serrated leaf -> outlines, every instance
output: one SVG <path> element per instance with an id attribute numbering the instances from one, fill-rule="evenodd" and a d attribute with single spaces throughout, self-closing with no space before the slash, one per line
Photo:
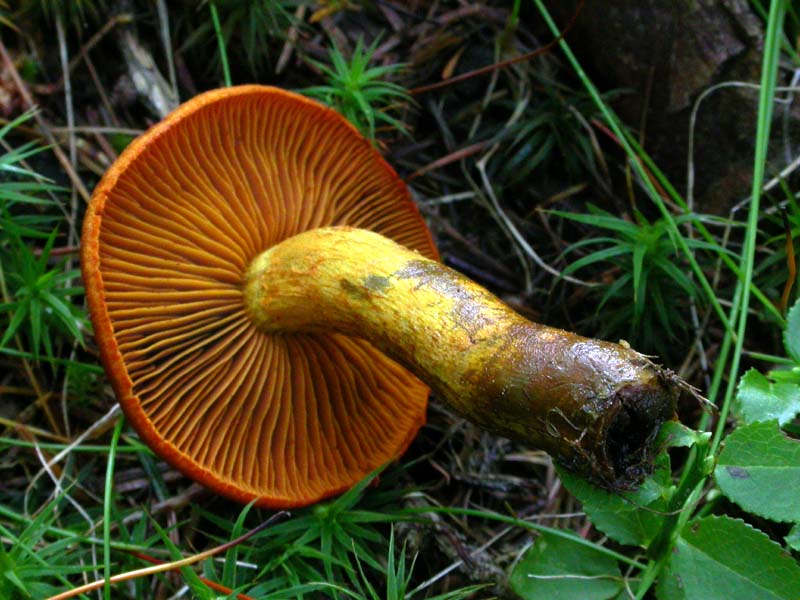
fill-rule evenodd
<path id="1" fill-rule="evenodd" d="M 515 567 L 508 581 L 513 591 L 525 600 L 546 598 L 550 600 L 606 600 L 615 597 L 623 587 L 622 577 L 616 560 L 600 550 L 545 532 L 540 536 Z"/>
<path id="2" fill-rule="evenodd" d="M 662 529 L 672 490 L 670 475 L 669 458 L 666 453 L 659 457 L 660 464 L 653 476 L 646 480 L 636 492 L 612 493 L 597 487 L 583 479 L 559 468 L 558 472 L 565 487 L 579 500 L 595 527 L 619 543 L 647 547 Z"/>
<path id="3" fill-rule="evenodd" d="M 800 588 L 800 567 L 782 547 L 769 539 L 767 535 L 740 520 L 724 516 L 710 516 L 688 524 L 681 532 L 672 553 L 668 573 L 676 582 L 676 588 L 684 592 L 685 596 L 658 596 L 665 598 L 701 598 L 705 600 L 752 600 L 756 598 L 766 600 L 797 599 Z"/>
<path id="4" fill-rule="evenodd" d="M 783 339 L 785 348 L 787 353 L 795 362 L 800 363 L 800 300 L 798 300 L 787 313 L 786 327 L 783 333 Z"/>
<path id="5" fill-rule="evenodd" d="M 782 425 L 792 420 L 800 410 L 800 386 L 794 383 L 784 382 L 772 382 L 764 375 L 755 369 L 750 369 L 740 380 L 736 398 L 738 411 L 746 424 L 776 419 Z"/>
<path id="6" fill-rule="evenodd" d="M 749 424 L 737 429 L 727 437 L 715 470 L 715 477 L 723 494 L 749 512 L 772 520 L 800 522 L 800 443 L 785 436 L 781 431 L 776 420 Z"/>
<path id="7" fill-rule="evenodd" d="M 789 547 L 796 551 L 800 552 L 800 523 L 796 523 L 784 539 L 788 547 Z"/>

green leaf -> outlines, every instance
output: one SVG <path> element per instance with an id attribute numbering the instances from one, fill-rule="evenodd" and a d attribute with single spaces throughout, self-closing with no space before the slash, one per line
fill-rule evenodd
<path id="1" fill-rule="evenodd" d="M 8 341 L 13 337 L 28 314 L 28 304 L 26 303 L 18 306 L 8 325 L 5 333 L 2 339 L 0 339 L 0 347 L 5 346 Z"/>
<path id="2" fill-rule="evenodd" d="M 30 324 L 31 340 L 34 356 L 36 356 L 39 350 L 42 330 L 42 307 L 38 297 L 32 297 L 28 303 L 28 307 L 30 315 Z"/>
<path id="3" fill-rule="evenodd" d="M 600 314 L 604 306 L 609 301 L 621 297 L 627 297 L 627 293 L 625 289 L 630 283 L 632 279 L 632 275 L 629 273 L 624 273 L 619 277 L 607 288 L 595 310 L 595 314 Z"/>
<path id="4" fill-rule="evenodd" d="M 649 280 L 646 276 L 638 285 L 638 288 L 634 290 L 634 319 L 633 326 L 638 328 L 641 321 L 641 317 L 645 314 L 645 301 L 653 296 L 648 296 L 647 288 Z"/>
<path id="5" fill-rule="evenodd" d="M 703 432 L 694 430 L 690 428 L 678 421 L 667 421 L 662 425 L 655 442 L 655 447 L 690 447 L 694 445 L 706 445 L 711 437 L 711 432 Z"/>
<path id="6" fill-rule="evenodd" d="M 195 571 L 190 567 L 185 566 L 180 568 L 180 572 L 183 577 L 185 582 L 195 595 L 203 600 L 207 600 L 216 597 L 202 581 Z M 162 528 L 156 521 L 151 518 L 151 523 L 164 544 L 168 548 L 172 560 L 176 561 L 184 558 L 179 548 L 172 542 L 167 531 Z"/>
<path id="7" fill-rule="evenodd" d="M 575 600 L 603 600 L 615 597 L 623 587 L 622 578 L 616 560 L 603 552 L 567 539 L 543 532 L 533 546 L 528 550 L 512 572 L 509 583 L 513 591 L 524 599 Z"/>
<path id="8" fill-rule="evenodd" d="M 614 246 L 596 251 L 588 255 L 581 258 L 567 266 L 564 273 L 568 275 L 584 267 L 598 262 L 607 261 L 621 255 L 630 254 L 630 249 L 624 246 Z"/>
<path id="9" fill-rule="evenodd" d="M 786 327 L 783 333 L 783 339 L 785 348 L 787 353 L 795 362 L 800 363 L 800 300 L 798 300 L 787 313 Z"/>
<path id="10" fill-rule="evenodd" d="M 24 582 L 21 580 L 16 571 L 17 567 L 13 558 L 6 551 L 3 544 L 0 544 L 0 575 L 12 584 L 16 588 L 29 597 L 30 593 L 26 587 Z M 8 586 L 0 585 L 0 591 L 2 591 Z"/>
<path id="11" fill-rule="evenodd" d="M 666 577 L 671 578 L 672 582 L 663 582 L 659 587 L 659 599 L 683 598 L 710 600 L 797 599 L 800 588 L 800 567 L 782 547 L 769 539 L 767 535 L 740 520 L 724 516 L 711 516 L 689 523 L 682 531 L 674 547 Z M 683 595 L 674 595 L 682 590 Z"/>
<path id="12" fill-rule="evenodd" d="M 739 428 L 726 438 L 715 472 L 716 480 L 723 494 L 749 512 L 772 520 L 800 522 L 800 443 L 785 436 L 781 431 L 776 420 L 751 424 Z"/>
<path id="13" fill-rule="evenodd" d="M 644 290 L 641 289 L 641 283 L 645 256 L 648 250 L 648 246 L 643 243 L 639 242 L 634 245 L 632 257 L 633 275 L 633 279 L 634 303 L 638 303 L 640 296 L 642 298 Z"/>
<path id="14" fill-rule="evenodd" d="M 796 523 L 784 539 L 785 539 L 787 545 L 794 550 L 800 552 L 800 523 Z"/>
<path id="15" fill-rule="evenodd" d="M 697 297 L 698 288 L 693 283 L 686 274 L 684 270 L 675 265 L 672 261 L 675 260 L 674 255 L 665 255 L 661 258 L 657 257 L 653 259 L 654 264 L 662 271 L 663 271 L 670 280 L 681 287 L 688 297 L 694 298 Z"/>
<path id="16" fill-rule="evenodd" d="M 47 292 L 42 295 L 44 299 L 53 313 L 78 342 L 83 346 L 83 337 L 76 316 L 72 314 L 74 307 L 62 300 L 52 293 Z"/>
<path id="17" fill-rule="evenodd" d="M 564 485 L 582 504 L 584 510 L 597 528 L 619 543 L 647 547 L 660 532 L 666 519 L 664 514 L 668 509 L 668 500 L 672 493 L 668 454 L 658 457 L 661 462 L 653 477 L 647 479 L 636 492 L 612 493 L 595 486 L 585 480 L 558 467 L 558 472 Z"/>
<path id="18" fill-rule="evenodd" d="M 772 382 L 764 375 L 755 369 L 750 369 L 740 380 L 737 392 L 737 409 L 746 424 L 777 419 L 781 425 L 789 423 L 800 410 L 800 386 L 787 382 Z"/>
<path id="19" fill-rule="evenodd" d="M 239 555 L 240 550 L 239 545 L 235 545 L 226 552 L 223 568 L 221 581 L 229 584 L 236 581 Z M 231 531 L 230 535 L 232 539 L 237 538 L 242 535 L 246 518 L 255 501 L 251 502 L 242 509 Z"/>
<path id="20" fill-rule="evenodd" d="M 655 592 L 658 600 L 686 600 L 687 597 L 683 586 L 683 582 L 679 574 L 675 573 L 670 562 L 666 566 L 662 571 L 657 583 Z"/>
<path id="21" fill-rule="evenodd" d="M 581 223 L 618 232 L 624 236 L 635 237 L 641 227 L 624 219 L 612 215 L 606 211 L 596 209 L 590 214 L 574 213 L 555 210 L 550 211 L 552 214 Z"/>

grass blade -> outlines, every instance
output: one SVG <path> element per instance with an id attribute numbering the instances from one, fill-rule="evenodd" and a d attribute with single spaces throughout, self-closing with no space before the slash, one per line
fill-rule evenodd
<path id="1" fill-rule="evenodd" d="M 120 414 L 115 425 L 109 449 L 107 465 L 105 477 L 105 489 L 103 511 L 103 549 L 104 571 L 104 580 L 103 590 L 104 600 L 111 600 L 111 507 L 113 500 L 113 481 L 116 453 L 124 421 L 124 416 Z"/>
<path id="2" fill-rule="evenodd" d="M 210 0 L 209 6 L 216 36 L 218 42 L 220 58 L 223 72 L 224 83 L 227 88 L 232 86 L 230 70 L 227 56 L 225 39 L 222 33 L 218 12 L 214 0 Z"/>

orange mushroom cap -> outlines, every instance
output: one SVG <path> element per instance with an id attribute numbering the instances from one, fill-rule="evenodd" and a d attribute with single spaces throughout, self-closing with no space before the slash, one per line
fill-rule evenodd
<path id="1" fill-rule="evenodd" d="M 245 275 L 252 258 L 282 240 L 308 229 L 341 224 L 373 230 L 429 257 L 437 257 L 434 243 L 402 180 L 370 144 L 339 114 L 299 95 L 269 87 L 250 85 L 207 92 L 184 104 L 134 142 L 122 154 L 96 187 L 85 218 L 82 242 L 82 266 L 87 299 L 102 362 L 127 418 L 142 438 L 162 458 L 192 478 L 230 498 L 273 508 L 305 505 L 344 491 L 377 467 L 402 455 L 424 421 L 428 390 L 416 377 L 361 339 L 335 334 L 267 334 L 256 330 L 245 313 L 242 295 Z"/>

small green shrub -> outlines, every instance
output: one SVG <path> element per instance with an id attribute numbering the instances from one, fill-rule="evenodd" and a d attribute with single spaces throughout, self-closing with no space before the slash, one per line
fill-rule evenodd
<path id="1" fill-rule="evenodd" d="M 686 341 L 691 328 L 691 321 L 687 312 L 690 302 L 702 303 L 704 296 L 681 259 L 682 253 L 674 242 L 672 225 L 662 218 L 650 221 L 638 212 L 635 221 L 624 219 L 589 204 L 586 214 L 556 211 L 551 214 L 608 232 L 608 235 L 587 238 L 570 245 L 563 254 L 569 259 L 581 252 L 581 256 L 568 264 L 562 274 L 571 275 L 588 268 L 603 269 L 598 278 L 601 284 L 591 289 L 596 299 L 593 322 L 599 337 L 624 338 L 643 352 L 654 352 L 662 356 L 670 356 L 673 343 L 677 340 Z M 720 251 L 719 246 L 695 238 L 683 238 L 692 250 Z M 675 224 L 680 225 L 698 219 L 696 215 L 686 214 L 675 218 Z"/>
<path id="2" fill-rule="evenodd" d="M 400 85 L 387 80 L 397 75 L 405 65 L 397 64 L 370 67 L 378 41 L 366 48 L 360 38 L 349 61 L 336 46 L 332 45 L 329 54 L 330 66 L 314 61 L 309 61 L 326 76 L 326 85 L 310 87 L 301 90 L 304 94 L 317 99 L 334 108 L 358 128 L 361 133 L 370 139 L 375 140 L 377 125 L 384 124 L 406 133 L 406 127 L 402 122 L 390 114 L 391 109 L 399 104 L 410 102 L 410 97 L 407 91 Z"/>
<path id="3" fill-rule="evenodd" d="M 4 332 L 0 341 L 0 348 L 5 347 L 19 332 L 25 335 L 28 350 L 38 359 L 43 348 L 48 359 L 54 357 L 53 347 L 56 334 L 83 344 L 83 332 L 88 322 L 83 309 L 71 301 L 72 297 L 83 293 L 83 288 L 72 284 L 80 279 L 78 269 L 64 269 L 65 260 L 53 262 L 51 255 L 57 236 L 56 228 L 48 233 L 47 229 L 64 217 L 47 211 L 56 209 L 56 203 L 47 196 L 59 192 L 60 188 L 23 166 L 25 160 L 43 150 L 33 143 L 26 143 L 8 151 L 0 157 L 0 324 Z M 32 113 L 26 113 L 0 129 L 0 141 L 17 126 L 29 118 Z M 34 240 L 44 245 L 35 251 L 30 243 Z"/>

